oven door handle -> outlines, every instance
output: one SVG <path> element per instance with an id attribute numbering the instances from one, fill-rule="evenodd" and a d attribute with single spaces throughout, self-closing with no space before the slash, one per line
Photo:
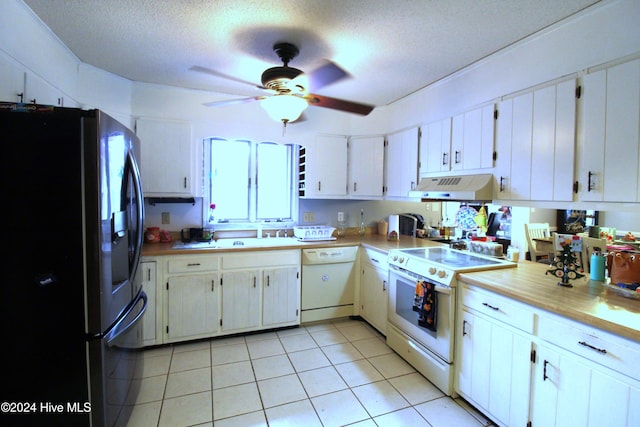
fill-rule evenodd
<path id="1" fill-rule="evenodd" d="M 405 270 L 395 266 L 391 265 L 389 273 L 390 277 L 390 284 L 394 281 L 391 279 L 392 275 L 396 275 L 399 277 L 412 282 L 416 282 L 420 280 L 426 281 L 435 285 L 435 291 L 442 294 L 451 295 L 451 289 L 449 286 L 445 286 L 431 279 L 421 276 L 415 277 L 412 275 L 407 274 Z"/>

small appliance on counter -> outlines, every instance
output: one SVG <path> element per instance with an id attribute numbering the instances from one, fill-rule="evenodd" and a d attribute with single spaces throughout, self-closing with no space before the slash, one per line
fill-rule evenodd
<path id="1" fill-rule="evenodd" d="M 406 235 L 416 237 L 418 229 L 424 229 L 424 219 L 422 215 L 410 213 L 399 214 L 399 234 Z"/>

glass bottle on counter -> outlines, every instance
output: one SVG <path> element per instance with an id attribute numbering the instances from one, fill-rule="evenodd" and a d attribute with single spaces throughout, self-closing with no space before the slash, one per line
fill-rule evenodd
<path id="1" fill-rule="evenodd" d="M 359 230 L 358 232 L 360 236 L 364 236 L 365 235 L 365 231 L 364 214 L 363 209 L 361 209 L 360 220 L 361 218 Z"/>

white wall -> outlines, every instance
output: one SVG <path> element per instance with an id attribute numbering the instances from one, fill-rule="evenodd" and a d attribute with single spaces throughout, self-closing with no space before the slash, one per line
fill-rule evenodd
<path id="1" fill-rule="evenodd" d="M 203 107 L 202 103 L 222 99 L 220 94 L 132 82 L 82 63 L 20 0 L 2 0 L 0 4 L 0 55 L 43 78 L 81 106 L 100 108 L 133 127 L 136 117 L 149 117 L 190 120 L 193 124 L 193 137 L 197 142 L 209 136 L 240 137 L 289 143 L 302 143 L 319 132 L 352 135 L 380 134 L 428 123 L 553 79 L 572 74 L 578 75 L 591 67 L 640 52 L 640 2 L 636 0 L 605 1 L 569 20 L 555 25 L 389 106 L 379 107 L 365 118 L 310 107 L 305 113 L 307 121 L 290 125 L 284 138 L 280 126 L 268 118 L 257 104 L 216 109 Z M 614 212 L 603 214 L 606 224 L 622 229 L 640 230 L 640 222 L 637 205 L 625 206 L 625 216 Z M 420 203 L 365 202 L 373 217 L 382 217 L 400 211 L 427 211 Z M 337 203 L 343 203 L 346 208 L 359 211 L 358 202 L 301 201 L 301 212 L 309 207 L 315 210 L 318 218 L 334 219 Z M 176 217 L 192 223 L 193 217 L 176 208 Z M 199 151 L 195 163 L 201 162 Z M 615 220 L 625 224 L 611 224 Z"/>

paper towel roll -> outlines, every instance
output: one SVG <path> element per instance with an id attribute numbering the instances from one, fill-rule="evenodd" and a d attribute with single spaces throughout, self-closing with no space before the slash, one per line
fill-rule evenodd
<path id="1" fill-rule="evenodd" d="M 388 234 L 388 240 L 399 240 L 399 215 L 389 215 Z"/>

